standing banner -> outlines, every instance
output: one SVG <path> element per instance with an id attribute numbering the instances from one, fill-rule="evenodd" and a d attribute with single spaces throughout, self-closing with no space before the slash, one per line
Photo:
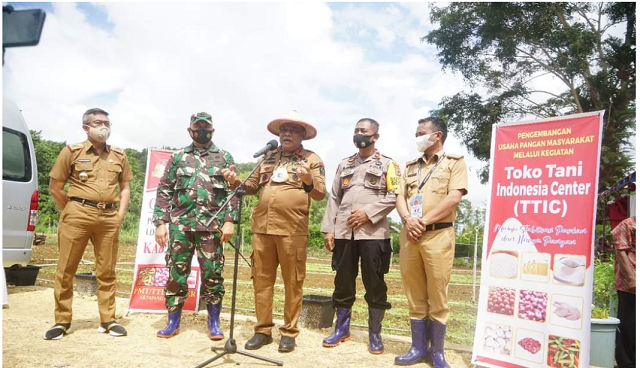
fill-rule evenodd
<path id="1" fill-rule="evenodd" d="M 148 149 L 147 167 L 139 226 L 139 232 L 137 245 L 136 258 L 131 296 L 129 302 L 129 312 L 166 312 L 164 293 L 164 288 L 169 277 L 169 270 L 166 266 L 165 259 L 166 247 L 158 245 L 155 239 L 155 227 L 152 222 L 153 210 L 155 205 L 156 193 L 159 182 L 164 173 L 168 161 L 173 151 Z M 197 311 L 197 301 L 199 297 L 200 267 L 197 261 L 197 257 L 193 257 L 191 265 L 191 271 L 188 281 L 188 298 L 184 305 L 183 310 L 192 311 Z"/>
<path id="2" fill-rule="evenodd" d="M 594 230 L 595 226 L 603 111 L 528 122 L 493 125 L 490 183 L 491 192 L 485 226 L 480 294 L 472 360 L 474 364 L 492 367 L 518 367 L 589 368 L 590 321 L 593 281 Z"/>

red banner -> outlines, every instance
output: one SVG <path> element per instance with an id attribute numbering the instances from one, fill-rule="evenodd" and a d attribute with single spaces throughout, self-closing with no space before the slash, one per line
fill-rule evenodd
<path id="1" fill-rule="evenodd" d="M 473 360 L 476 364 L 504 367 L 526 367 L 543 365 L 560 368 L 571 357 L 573 367 L 588 367 L 590 318 L 593 270 L 593 247 L 602 124 L 602 111 L 532 122 L 495 125 L 493 129 L 492 154 L 490 177 L 491 193 L 486 221 L 483 252 L 483 266 Z"/>
<path id="2" fill-rule="evenodd" d="M 147 169 L 140 221 L 134 278 L 129 305 L 129 311 L 140 312 L 166 312 L 164 293 L 164 288 L 169 277 L 169 270 L 165 264 L 166 247 L 160 246 L 155 240 L 155 227 L 152 222 L 153 210 L 155 205 L 156 193 L 159 181 L 163 174 L 172 151 L 148 149 L 149 154 L 147 162 Z M 188 279 L 188 290 L 189 296 L 182 310 L 196 311 L 199 294 L 200 272 L 200 267 L 197 261 L 197 257 L 193 257 L 190 275 Z"/>

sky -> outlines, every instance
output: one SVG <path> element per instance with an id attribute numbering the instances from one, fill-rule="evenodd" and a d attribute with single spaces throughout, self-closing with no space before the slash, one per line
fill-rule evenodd
<path id="1" fill-rule="evenodd" d="M 7 49 L 3 71 L 3 93 L 19 106 L 31 130 L 41 131 L 45 139 L 75 143 L 87 138 L 81 128 L 81 116 L 88 108 L 99 107 L 108 111 L 113 124 L 110 144 L 124 148 L 183 147 L 191 143 L 187 130 L 190 115 L 201 110 L 214 116 L 214 143 L 232 154 L 236 162 L 253 162 L 252 154 L 274 137 L 265 129 L 268 122 L 295 110 L 319 130 L 317 138 L 304 142 L 304 147 L 317 153 L 325 163 L 329 190 L 339 161 L 356 152 L 352 139 L 353 129 L 360 118 L 369 117 L 381 123 L 378 151 L 398 161 L 403 168 L 404 163 L 419 156 L 414 141 L 417 120 L 428 116 L 444 96 L 452 95 L 466 88 L 462 76 L 440 70 L 435 47 L 419 40 L 433 28 L 429 21 L 429 3 L 320 3 L 14 3 L 16 9 L 41 8 L 48 13 L 39 46 Z M 454 133 L 445 142 L 445 152 L 464 154 L 469 168 L 469 198 L 477 207 L 484 207 L 488 193 L 487 185 L 481 185 L 475 172 L 484 165 L 469 154 Z"/>

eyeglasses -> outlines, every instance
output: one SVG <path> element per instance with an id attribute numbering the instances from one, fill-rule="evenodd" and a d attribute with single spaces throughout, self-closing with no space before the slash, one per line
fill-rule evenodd
<path id="1" fill-rule="evenodd" d="M 112 123 L 109 121 L 95 120 L 87 123 L 91 126 L 94 127 L 98 127 L 103 126 L 108 128 L 112 126 Z"/>

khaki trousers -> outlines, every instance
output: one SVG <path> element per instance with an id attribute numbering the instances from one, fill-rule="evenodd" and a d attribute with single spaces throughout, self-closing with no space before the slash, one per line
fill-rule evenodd
<path id="1" fill-rule="evenodd" d="M 425 232 L 417 243 L 409 243 L 406 236 L 406 227 L 400 232 L 400 266 L 403 283 L 409 304 L 410 318 L 423 319 L 427 318 L 446 324 L 449 314 L 449 308 L 447 304 L 447 287 L 449 283 L 455 248 L 455 234 L 452 227 L 444 229 Z"/>
<path id="2" fill-rule="evenodd" d="M 278 264 L 280 264 L 282 277 L 285 288 L 284 313 L 284 325 L 280 327 L 280 335 L 296 338 L 300 333 L 297 325 L 302 306 L 303 287 L 306 271 L 306 247 L 308 236 L 286 236 L 259 234 L 253 234 L 253 250 L 251 257 L 255 304 L 255 311 L 257 319 L 257 324 L 254 329 L 256 333 L 260 333 L 271 336 L 271 332 L 273 325 L 273 296 Z"/>
<path id="3" fill-rule="evenodd" d="M 89 239 L 94 247 L 96 275 L 98 284 L 97 296 L 101 324 L 115 320 L 115 294 L 116 278 L 115 269 L 119 240 L 119 222 L 116 209 L 103 210 L 76 202 L 70 200 L 61 214 L 58 231 L 58 243 L 59 257 L 54 287 L 55 307 L 55 323 L 71 323 L 72 316 L 73 280 Z"/>

